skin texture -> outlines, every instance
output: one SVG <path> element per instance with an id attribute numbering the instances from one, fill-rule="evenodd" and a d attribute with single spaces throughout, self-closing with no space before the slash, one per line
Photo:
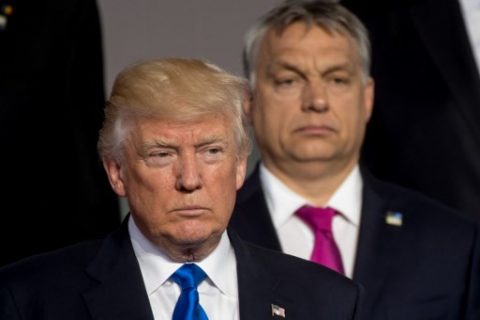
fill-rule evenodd
<path id="1" fill-rule="evenodd" d="M 254 127 L 256 138 L 261 150 L 262 160 L 267 168 L 293 190 L 318 205 L 323 205 L 338 186 L 357 163 L 366 125 L 371 114 L 373 101 L 373 79 L 364 79 L 358 55 L 353 40 L 339 33 L 328 33 L 320 27 L 314 26 L 307 28 L 301 21 L 288 26 L 281 35 L 269 29 L 261 44 L 256 67 L 256 80 L 251 104 L 246 108 L 246 112 Z"/>
<path id="2" fill-rule="evenodd" d="M 113 188 L 118 195 L 127 197 L 133 218 L 145 236 L 154 243 L 173 260 L 178 262 L 202 260 L 206 256 L 216 247 L 229 221 L 233 208 L 237 191 L 243 183 L 246 170 L 246 156 L 238 156 L 232 129 L 223 117 L 209 117 L 189 122 L 180 122 L 152 119 L 140 119 L 134 125 L 132 133 L 125 145 L 125 160 L 120 162 L 109 160 L 104 164 Z"/>

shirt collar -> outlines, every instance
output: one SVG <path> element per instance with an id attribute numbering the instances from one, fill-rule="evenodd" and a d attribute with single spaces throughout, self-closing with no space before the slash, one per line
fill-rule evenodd
<path id="1" fill-rule="evenodd" d="M 133 249 L 138 261 L 148 295 L 153 293 L 164 283 L 169 280 L 169 277 L 184 263 L 173 262 L 156 246 L 142 234 L 132 218 L 130 217 L 128 223 L 128 227 Z M 226 231 L 224 232 L 218 245 L 211 254 L 201 261 L 196 263 L 204 270 L 207 275 L 210 282 L 226 295 L 237 296 L 236 283 L 237 279 L 235 255 Z"/>
<path id="2" fill-rule="evenodd" d="M 290 189 L 280 180 L 275 176 L 261 163 L 260 166 L 260 181 L 273 222 L 276 229 L 280 228 L 283 224 L 287 222 L 297 209 L 306 203 L 306 200 L 302 197 L 295 193 Z"/>
<path id="3" fill-rule="evenodd" d="M 327 206 L 334 208 L 338 211 L 350 222 L 356 226 L 358 226 L 360 222 L 362 199 L 363 181 L 360 172 L 359 167 L 357 164 L 328 201 Z"/>
<path id="4" fill-rule="evenodd" d="M 260 166 L 260 181 L 264 192 L 267 205 L 272 215 L 274 226 L 278 228 L 288 221 L 298 208 L 310 202 L 301 196 L 294 192 L 275 176 L 261 163 Z M 328 201 L 327 205 L 341 212 L 343 217 L 353 224 L 359 226 L 360 218 L 362 199 L 362 193 L 363 183 L 358 164 L 353 169 Z"/>

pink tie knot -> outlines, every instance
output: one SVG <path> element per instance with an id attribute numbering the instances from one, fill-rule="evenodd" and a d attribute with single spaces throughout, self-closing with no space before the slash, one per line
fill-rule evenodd
<path id="1" fill-rule="evenodd" d="M 329 207 L 323 208 L 308 206 L 303 206 L 297 210 L 296 213 L 301 219 L 311 227 L 315 235 L 315 241 L 313 250 L 311 255 L 310 260 L 319 263 L 342 274 L 344 274 L 343 264 L 339 250 L 335 242 L 332 231 L 332 222 L 333 218 L 338 212 L 334 209 Z"/>
<path id="2" fill-rule="evenodd" d="M 324 207 L 303 206 L 296 211 L 297 215 L 303 220 L 316 232 L 322 231 L 324 232 L 331 233 L 332 225 L 332 220 L 336 213 L 335 209 L 328 207 Z"/>

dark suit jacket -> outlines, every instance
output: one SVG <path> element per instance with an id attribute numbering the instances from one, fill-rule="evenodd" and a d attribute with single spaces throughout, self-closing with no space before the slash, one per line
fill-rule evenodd
<path id="1" fill-rule="evenodd" d="M 105 236 L 120 225 L 118 201 L 110 187 L 96 150 L 99 129 L 103 118 L 103 108 L 105 101 L 103 70 L 103 59 L 100 24 L 95 0 L 55 0 L 33 1 L 0 0 L 0 8 L 7 4 L 13 5 L 13 14 L 8 17 L 6 28 L 0 31 L 0 175 L 3 189 L 0 195 L 0 203 L 7 208 L 15 208 L 11 213 L 1 215 L 0 229 L 0 265 L 40 252 L 55 249 L 84 240 Z"/>
<path id="2" fill-rule="evenodd" d="M 138 263 L 135 257 L 128 233 L 127 225 L 125 222 L 121 229 L 102 242 L 94 242 L 83 244 L 46 255 L 35 257 L 4 268 L 0 272 L 0 320 L 28 319 L 69 320 L 99 319 L 106 320 L 153 320 L 151 310 Z M 356 319 L 357 310 L 361 296 L 361 288 L 350 280 L 312 263 L 297 258 L 244 243 L 233 233 L 228 232 L 236 255 L 239 291 L 240 317 L 247 320 L 275 319 L 272 315 L 271 304 L 275 304 L 285 309 L 286 319 L 333 319 L 337 320 Z"/>
<path id="3" fill-rule="evenodd" d="M 478 226 L 457 215 L 441 205 L 410 191 L 377 180 L 363 172 L 364 184 L 361 223 L 353 279 L 364 286 L 366 294 L 362 320 L 406 320 L 447 319 L 451 320 L 480 319 L 480 255 L 480 236 Z M 260 185 L 257 167 L 240 191 L 237 200 L 237 210 L 231 220 L 230 227 L 237 231 L 241 238 L 271 249 L 281 250 L 281 246 L 276 232 Z M 397 211 L 403 213 L 403 225 L 399 227 L 390 225 L 384 221 L 387 211 Z"/>
<path id="4" fill-rule="evenodd" d="M 370 31 L 373 51 L 372 74 L 376 82 L 376 91 L 374 109 L 367 131 L 363 152 L 363 161 L 377 177 L 417 190 L 459 210 L 464 214 L 480 219 L 480 198 L 478 194 L 480 187 L 480 79 L 466 32 L 458 0 L 346 0 L 341 1 L 360 17 Z"/>

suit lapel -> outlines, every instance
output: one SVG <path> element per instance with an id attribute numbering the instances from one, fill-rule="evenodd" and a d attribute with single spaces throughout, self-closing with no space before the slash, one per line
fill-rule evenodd
<path id="1" fill-rule="evenodd" d="M 236 207 L 237 209 L 231 220 L 230 224 L 238 233 L 242 239 L 255 243 L 263 247 L 279 251 L 282 250 L 278 236 L 274 227 L 272 219 L 267 206 L 264 194 L 262 190 L 259 175 L 259 167 L 258 165 L 246 181 L 244 185 L 238 194 Z"/>
<path id="2" fill-rule="evenodd" d="M 473 123 L 468 127 L 473 129 L 478 127 L 476 122 L 480 117 L 480 77 L 476 67 L 472 48 L 471 48 L 465 26 L 463 22 L 461 10 L 458 1 L 438 0 L 418 0 L 413 2 L 410 8 L 410 13 L 422 40 L 437 66 L 439 71 L 443 76 L 459 105 L 465 121 Z M 446 46 L 456 48 L 453 50 L 445 50 Z M 480 132 L 476 132 L 476 136 L 480 137 Z"/>
<path id="3" fill-rule="evenodd" d="M 87 268 L 87 272 L 95 279 L 99 282 L 97 286 L 84 293 L 84 299 L 89 309 L 93 319 L 112 320 L 153 320 L 153 316 L 139 266 L 133 251 L 128 233 L 127 222 L 127 218 L 120 229 L 105 240 L 96 257 Z"/>
<path id="4" fill-rule="evenodd" d="M 356 259 L 353 277 L 353 279 L 365 286 L 367 292 L 366 297 L 367 302 L 366 305 L 375 306 L 377 301 L 384 298 L 384 288 L 389 277 L 393 275 L 397 266 L 395 262 L 398 258 L 403 243 L 408 243 L 407 235 L 402 226 L 386 223 L 386 215 L 393 212 L 402 212 L 402 224 L 407 218 L 401 208 L 396 208 L 391 202 L 390 196 L 385 192 L 383 187 L 377 187 L 374 180 L 366 174 L 362 174 L 364 182 L 362 213 Z M 382 312 L 380 309 L 375 312 Z M 367 313 L 371 310 L 365 310 Z"/>
<path id="5" fill-rule="evenodd" d="M 256 257 L 254 252 L 242 242 L 238 236 L 230 229 L 229 234 L 232 245 L 234 247 L 237 263 L 240 316 L 241 319 L 282 319 L 272 314 L 272 306 L 277 306 L 285 310 L 287 319 L 295 319 L 296 311 L 298 307 L 289 296 L 296 293 L 286 289 L 282 291 L 282 281 L 263 265 L 260 261 L 263 257 Z"/>

